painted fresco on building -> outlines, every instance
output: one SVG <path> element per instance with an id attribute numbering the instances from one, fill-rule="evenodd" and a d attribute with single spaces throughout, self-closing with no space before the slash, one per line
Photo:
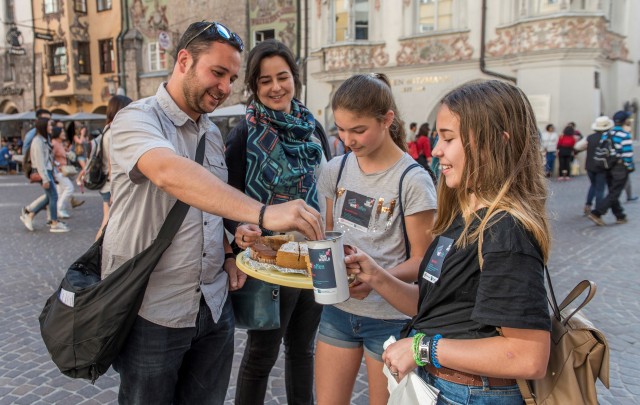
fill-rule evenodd
<path id="1" fill-rule="evenodd" d="M 169 25 L 166 13 L 167 11 L 167 0 L 134 0 L 130 7 L 130 14 L 133 27 L 143 34 L 144 37 L 151 39 L 157 39 L 159 32 L 168 30 Z"/>
<path id="2" fill-rule="evenodd" d="M 249 6 L 251 45 L 252 46 L 263 40 L 273 38 L 278 39 L 289 47 L 294 53 L 298 53 L 296 40 L 297 28 L 297 9 L 295 0 L 249 0 Z"/>

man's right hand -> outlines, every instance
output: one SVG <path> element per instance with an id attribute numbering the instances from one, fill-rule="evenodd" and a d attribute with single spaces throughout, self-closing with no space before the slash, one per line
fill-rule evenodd
<path id="1" fill-rule="evenodd" d="M 263 227 L 270 230 L 281 232 L 298 231 L 304 235 L 308 240 L 319 240 L 324 239 L 324 230 L 322 218 L 319 212 L 307 205 L 303 200 L 300 199 L 284 203 L 267 206 L 263 218 Z"/>

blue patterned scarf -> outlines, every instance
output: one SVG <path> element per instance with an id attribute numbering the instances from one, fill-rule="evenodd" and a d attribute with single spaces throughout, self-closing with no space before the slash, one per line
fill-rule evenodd
<path id="1" fill-rule="evenodd" d="M 315 171 L 322 158 L 322 148 L 311 140 L 315 127 L 315 120 L 312 114 L 300 101 L 293 99 L 290 114 L 272 110 L 255 100 L 247 107 L 246 117 L 248 128 L 245 188 L 245 193 L 255 199 L 269 205 L 281 203 L 292 200 L 301 199 L 314 208 L 319 209 L 316 185 Z"/>

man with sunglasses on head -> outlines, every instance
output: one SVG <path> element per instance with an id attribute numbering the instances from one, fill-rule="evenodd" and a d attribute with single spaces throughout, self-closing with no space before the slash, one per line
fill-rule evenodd
<path id="1" fill-rule="evenodd" d="M 311 239 L 321 238 L 323 233 L 320 215 L 301 200 L 266 207 L 226 184 L 227 178 L 223 140 L 217 127 L 205 115 L 221 105 L 228 96 L 240 69 L 243 44 L 239 37 L 219 22 L 200 22 L 189 25 L 178 44 L 174 67 L 168 82 L 160 85 L 156 95 L 133 103 L 119 112 L 112 123 L 111 181 L 112 205 L 103 245 L 102 277 L 106 277 L 123 263 L 147 247 L 155 237 L 177 198 L 191 206 L 182 226 L 151 275 L 139 314 L 123 349 L 113 365 L 121 376 L 119 404 L 223 404 L 228 386 L 233 356 L 234 321 L 228 294 L 229 272 L 237 271 L 231 247 L 224 236 L 223 217 L 277 231 L 298 230 Z M 205 155 L 202 166 L 193 161 L 200 138 L 205 136 Z M 236 281 L 231 289 L 241 288 Z"/>

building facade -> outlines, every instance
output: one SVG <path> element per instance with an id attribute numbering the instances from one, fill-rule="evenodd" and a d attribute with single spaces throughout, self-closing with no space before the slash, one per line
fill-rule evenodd
<path id="1" fill-rule="evenodd" d="M 202 21 L 217 21 L 226 25 L 248 43 L 248 1 L 233 2 L 224 0 L 190 0 L 187 8 L 184 1 L 178 0 L 123 0 L 127 13 L 125 17 L 125 31 L 123 49 L 125 62 L 123 66 L 124 88 L 129 97 L 136 99 L 155 95 L 159 85 L 167 80 L 173 68 L 177 43 L 185 29 L 193 22 Z M 226 105 L 238 103 L 243 99 L 242 75 L 236 83 Z"/>
<path id="2" fill-rule="evenodd" d="M 34 100 L 33 61 L 33 32 L 31 28 L 32 22 L 31 7 L 16 6 L 16 0 L 0 0 L 0 21 L 4 22 L 1 36 L 6 40 L 0 41 L 0 76 L 2 80 L 0 84 L 0 113 L 10 114 L 28 111 L 34 108 Z"/>
<path id="3" fill-rule="evenodd" d="M 36 104 L 59 114 L 72 114 L 78 112 L 105 113 L 107 103 L 110 97 L 118 92 L 121 80 L 119 73 L 121 62 L 118 57 L 118 44 L 122 37 L 122 14 L 120 0 L 33 0 L 34 31 L 37 39 L 34 44 L 36 69 L 35 80 L 42 83 L 36 83 Z"/>
<path id="4" fill-rule="evenodd" d="M 497 78 L 514 82 L 526 92 L 535 110 L 539 127 L 552 123 L 560 130 L 570 121 L 576 122 L 579 130 L 587 134 L 595 117 L 625 108 L 636 114 L 640 97 L 640 25 L 640 2 L 627 0 L 350 0 L 312 1 L 309 22 L 309 37 L 311 54 L 308 60 L 307 103 L 318 119 L 326 125 L 333 124 L 330 102 L 332 94 L 342 81 L 354 73 L 382 72 L 390 77 L 398 106 L 405 122 L 428 122 L 433 126 L 440 99 L 453 87 L 480 78 Z"/>

